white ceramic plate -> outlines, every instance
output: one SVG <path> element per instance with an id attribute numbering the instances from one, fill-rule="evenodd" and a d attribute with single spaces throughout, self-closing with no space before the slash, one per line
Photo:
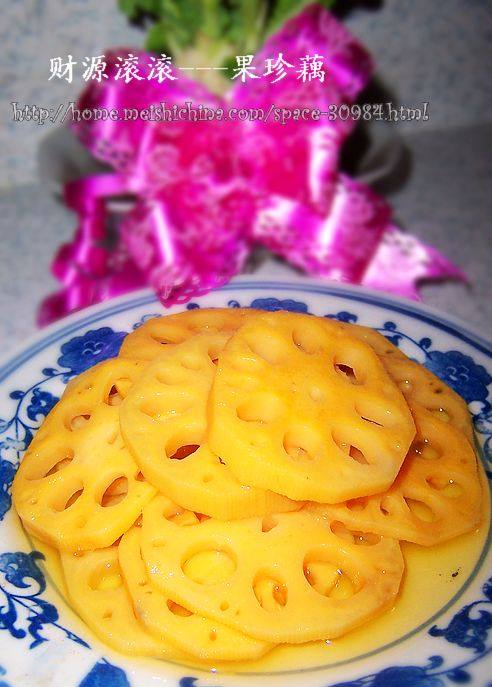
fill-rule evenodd
<path id="1" fill-rule="evenodd" d="M 11 507 L 10 490 L 15 470 L 30 439 L 70 378 L 103 359 L 116 355 L 124 335 L 150 317 L 164 311 L 151 292 L 142 291 L 81 312 L 42 332 L 4 362 L 0 370 L 0 687 L 24 687 L 43 684 L 53 687 L 161 687 L 227 687 L 231 686 L 306 687 L 436 687 L 454 684 L 490 685 L 492 676 L 492 582 L 490 532 L 481 555 L 468 578 L 459 580 L 452 600 L 420 626 L 379 648 L 347 661 L 310 670 L 248 675 L 203 672 L 158 661 L 128 658 L 105 647 L 80 622 L 43 575 L 40 552 L 33 552 Z M 267 282 L 242 278 L 186 307 L 220 306 L 225 307 L 252 306 L 269 310 L 284 309 L 317 314 L 372 326 L 396 343 L 410 356 L 422 362 L 465 398 L 474 417 L 477 438 L 488 477 L 492 478 L 492 409 L 489 392 L 492 381 L 492 346 L 463 325 L 424 306 L 353 287 L 327 285 L 312 281 Z"/>

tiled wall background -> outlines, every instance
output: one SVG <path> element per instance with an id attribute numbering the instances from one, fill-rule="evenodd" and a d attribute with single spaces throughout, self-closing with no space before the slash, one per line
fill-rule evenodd
<path id="1" fill-rule="evenodd" d="M 426 301 L 460 317 L 484 331 L 491 331 L 492 313 L 490 256 L 492 252 L 492 165 L 490 161 L 492 146 L 492 0 L 338 0 L 337 6 L 347 24 L 376 57 L 378 81 L 393 94 L 394 100 L 410 107 L 430 100 L 430 121 L 394 125 L 394 130 L 407 148 L 407 174 L 403 182 L 386 189 L 401 225 L 439 248 L 469 273 L 471 286 L 451 284 L 424 288 Z M 116 7 L 116 0 L 3 0 L 1 7 L 0 48 L 0 342 L 5 350 L 33 330 L 36 302 L 57 285 L 47 269 L 55 248 L 73 234 L 74 216 L 58 203 L 45 185 L 47 168 L 37 169 L 38 144 L 54 127 L 12 123 L 10 100 L 47 106 L 75 99 L 82 83 L 48 82 L 50 57 L 97 55 L 109 46 L 142 45 L 143 33 L 128 24 Z"/>

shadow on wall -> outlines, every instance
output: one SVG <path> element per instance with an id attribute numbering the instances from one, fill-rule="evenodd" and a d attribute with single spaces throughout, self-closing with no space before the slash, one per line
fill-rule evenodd
<path id="1" fill-rule="evenodd" d="M 348 15 L 352 11 L 356 8 L 359 7 L 366 10 L 374 11 L 379 9 L 384 5 L 384 0 L 341 0 L 340 2 L 336 2 L 334 7 L 332 9 L 333 14 L 339 18 L 342 19 Z"/>
<path id="2" fill-rule="evenodd" d="M 345 143 L 341 156 L 341 166 L 343 170 L 369 184 L 373 187 L 375 191 L 383 195 L 389 195 L 404 186 L 413 170 L 412 153 L 399 133 L 396 125 L 375 119 L 371 121 L 360 121 Z M 356 103 L 362 106 L 368 104 L 372 105 L 388 103 L 398 106 L 395 95 L 389 87 L 376 75 L 360 95 Z"/>

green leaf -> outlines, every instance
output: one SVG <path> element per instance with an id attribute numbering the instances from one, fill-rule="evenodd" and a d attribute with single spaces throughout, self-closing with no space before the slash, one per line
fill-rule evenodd
<path id="1" fill-rule="evenodd" d="M 139 0 L 118 0 L 118 5 L 120 10 L 127 16 L 130 21 L 132 21 L 137 18 L 140 12 Z"/>
<path id="2" fill-rule="evenodd" d="M 158 13 L 161 29 L 164 33 L 164 38 L 167 43 L 178 46 L 180 48 L 188 47 L 193 44 L 195 40 L 202 21 L 202 6 L 200 0 L 155 0 L 158 7 Z"/>
<path id="3" fill-rule="evenodd" d="M 264 25 L 268 4 L 267 0 L 223 0 L 222 4 L 224 13 L 227 18 L 224 22 L 224 30 L 223 34 L 229 42 L 235 46 L 236 52 L 247 53 L 255 52 L 261 43 L 264 33 Z"/>
<path id="4" fill-rule="evenodd" d="M 266 36 L 279 29 L 286 20 L 304 9 L 313 0 L 118 0 L 119 7 L 131 21 L 151 16 L 156 23 L 150 27 L 146 41 L 146 49 L 160 53 L 164 52 L 174 56 L 181 51 L 196 48 L 197 52 L 205 50 L 206 55 L 221 55 L 220 61 L 228 54 L 254 54 L 263 42 Z M 319 0 L 320 4 L 330 8 L 334 0 Z"/>
<path id="5" fill-rule="evenodd" d="M 157 19 L 159 16 L 159 0 L 118 0 L 119 7 L 127 16 L 130 21 L 138 20 L 143 14 L 149 14 Z"/>
<path id="6" fill-rule="evenodd" d="M 140 4 L 142 12 L 145 12 L 155 16 L 156 18 L 159 17 L 159 0 L 140 0 Z"/>
<path id="7" fill-rule="evenodd" d="M 166 31 L 160 22 L 150 28 L 147 34 L 145 45 L 146 50 L 160 54 L 163 53 L 169 55 L 173 53 L 166 39 Z"/>
<path id="8" fill-rule="evenodd" d="M 284 22 L 302 11 L 307 5 L 311 4 L 312 0 L 273 0 L 272 7 L 267 27 L 267 33 L 270 34 L 279 29 Z M 335 0 L 318 0 L 319 4 L 329 8 L 334 4 Z"/>

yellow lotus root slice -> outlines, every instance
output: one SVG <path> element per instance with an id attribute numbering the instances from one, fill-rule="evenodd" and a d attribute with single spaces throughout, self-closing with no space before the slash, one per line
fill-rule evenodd
<path id="1" fill-rule="evenodd" d="M 410 541 L 423 545 L 433 545 L 469 531 L 478 525 L 481 517 L 481 504 L 482 494 L 476 457 L 469 443 L 460 431 L 417 405 L 413 409 L 417 430 L 417 435 L 397 478 L 388 491 L 372 496 L 351 500 L 343 504 L 307 506 L 318 513 L 324 512 L 328 518 L 339 520 L 348 527 L 368 530 L 387 536 Z"/>
<path id="2" fill-rule="evenodd" d="M 353 336 L 368 344 L 374 350 L 378 356 L 389 356 L 401 359 L 408 359 L 406 355 L 396 346 L 389 341 L 386 337 L 373 329 L 369 327 L 350 323 L 340 322 L 340 326 Z"/>
<path id="3" fill-rule="evenodd" d="M 235 308 L 194 309 L 175 314 L 150 319 L 129 334 L 124 340 L 119 355 L 126 358 L 133 358 L 143 360 L 152 360 L 166 349 L 190 339 L 194 335 L 207 333 L 211 334 L 220 332 L 229 335 L 234 331 L 249 317 L 254 314 L 255 310 Z"/>
<path id="4" fill-rule="evenodd" d="M 61 552 L 61 560 L 70 602 L 81 618 L 98 637 L 112 648 L 127 654 L 148 656 L 179 660 L 185 658 L 184 654 L 163 638 L 159 639 L 146 631 L 136 618 L 131 600 L 125 585 L 119 563 L 117 545 L 80 554 Z"/>
<path id="5" fill-rule="evenodd" d="M 206 441 L 207 423 L 207 403 L 216 368 L 216 363 L 228 338 L 226 333 L 197 335 L 192 339 L 169 349 L 148 365 L 142 375 L 132 388 L 121 406 L 120 415 L 121 429 L 127 443 L 147 480 L 165 494 L 188 509 L 221 519 L 231 519 L 278 511 L 296 509 L 298 505 L 280 495 L 241 485 L 230 471 L 210 449 Z"/>
<path id="6" fill-rule="evenodd" d="M 157 496 L 144 510 L 141 538 L 142 552 L 151 584 L 191 611 L 218 620 L 248 635 L 274 643 L 298 643 L 342 635 L 391 605 L 398 591 L 403 571 L 403 561 L 397 541 L 372 536 L 355 536 L 345 530 L 337 535 L 326 521 L 303 511 L 226 522 L 208 519 L 195 526 L 184 528 L 166 517 L 167 503 Z"/>
<path id="7" fill-rule="evenodd" d="M 401 358 L 383 356 L 381 360 L 391 378 L 398 384 L 409 404 L 413 406 L 418 404 L 444 422 L 450 424 L 465 435 L 469 441 L 473 443 L 473 430 L 470 413 L 466 403 L 457 393 L 431 372 L 421 365 L 405 357 Z"/>
<path id="8" fill-rule="evenodd" d="M 153 633 L 156 637 L 165 639 L 184 651 L 202 660 L 249 660 L 257 658 L 271 648 L 271 644 L 250 637 L 217 621 L 195 614 L 171 600 L 168 596 L 151 585 L 150 578 L 141 555 L 139 533 L 138 528 L 133 528 L 122 539 L 119 545 L 119 561 L 137 616 L 147 630 Z"/>
<path id="9" fill-rule="evenodd" d="M 470 414 L 464 400 L 446 384 L 422 365 L 414 362 L 382 335 L 370 328 L 353 324 L 339 323 L 354 335 L 369 344 L 378 355 L 391 378 L 396 382 L 409 402 L 417 402 L 445 421 L 449 422 L 466 435 L 469 440 L 473 441 L 473 430 Z"/>
<path id="10" fill-rule="evenodd" d="M 247 321 L 228 342 L 220 358 L 210 400 L 210 422 L 209 441 L 212 450 L 218 454 L 241 482 L 284 494 L 293 499 L 335 502 L 379 491 L 392 484 L 416 431 L 411 414 L 401 393 L 389 377 L 375 353 L 367 344 L 352 336 L 336 322 L 311 316 L 277 312 L 259 315 Z"/>
<path id="11" fill-rule="evenodd" d="M 133 524 L 141 512 L 143 506 L 155 493 L 155 488 L 145 482 L 138 467 L 124 443 L 119 429 L 119 407 L 115 402 L 118 384 L 137 378 L 143 366 L 135 362 L 116 358 L 102 363 L 83 374 L 83 378 L 74 383 L 51 412 L 35 436 L 20 466 L 13 485 L 14 504 L 21 518 L 33 534 L 51 545 L 72 551 L 99 548 L 110 545 Z"/>

